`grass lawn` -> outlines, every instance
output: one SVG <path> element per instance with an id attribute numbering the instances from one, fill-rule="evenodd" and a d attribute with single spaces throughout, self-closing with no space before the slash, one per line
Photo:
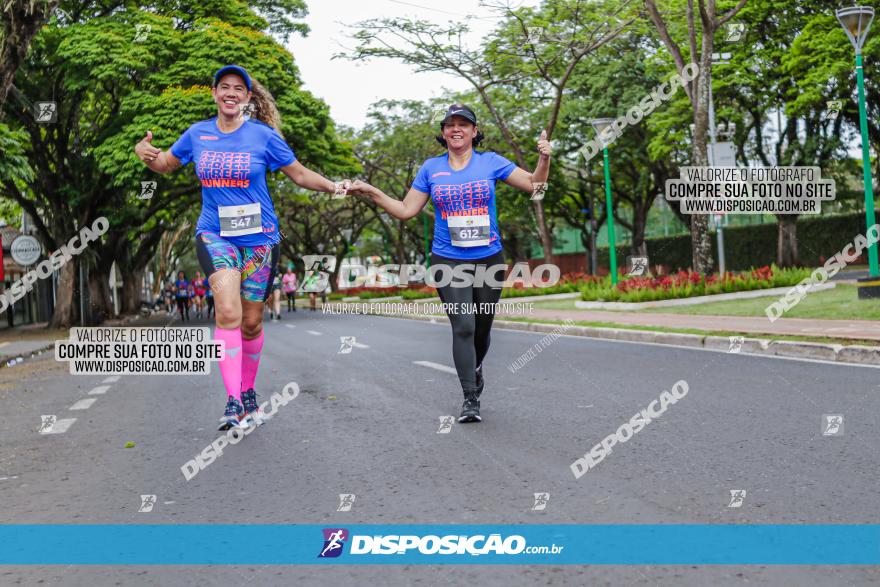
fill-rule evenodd
<path id="1" fill-rule="evenodd" d="M 784 314 L 783 318 L 829 319 L 872 320 L 880 320 L 880 300 L 859 300 L 856 286 L 848 284 L 840 284 L 832 289 L 807 294 L 798 304 Z M 655 313 L 675 313 L 697 315 L 751 316 L 760 317 L 766 316 L 764 309 L 775 297 L 763 297 L 761 298 L 715 302 L 690 306 L 645 309 L 641 311 Z"/>
<path id="2" fill-rule="evenodd" d="M 880 320 L 880 300 L 858 300 L 856 286 L 848 284 L 840 284 L 833 289 L 811 293 L 804 297 L 801 302 L 783 315 L 784 318 L 870 320 Z M 770 296 L 758 298 L 713 302 L 690 306 L 654 308 L 631 311 L 674 314 L 742 316 L 765 317 L 765 307 L 780 296 Z M 557 300 L 533 303 L 536 309 L 560 310 L 577 310 L 574 300 Z M 601 310 L 612 312 L 620 310 Z"/>

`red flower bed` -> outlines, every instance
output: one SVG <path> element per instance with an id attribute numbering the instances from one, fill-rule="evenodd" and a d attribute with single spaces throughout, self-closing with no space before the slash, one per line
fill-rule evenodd
<path id="1" fill-rule="evenodd" d="M 622 293 L 634 290 L 649 290 L 677 288 L 683 287 L 689 284 L 696 285 L 702 283 L 709 285 L 721 281 L 744 281 L 749 278 L 764 281 L 770 281 L 774 275 L 771 266 L 764 266 L 752 270 L 748 273 L 744 272 L 736 274 L 731 272 L 726 272 L 722 278 L 717 274 L 713 274 L 706 277 L 699 273 L 681 270 L 674 274 L 654 277 L 649 276 L 641 277 L 631 277 L 618 283 L 617 287 Z"/>

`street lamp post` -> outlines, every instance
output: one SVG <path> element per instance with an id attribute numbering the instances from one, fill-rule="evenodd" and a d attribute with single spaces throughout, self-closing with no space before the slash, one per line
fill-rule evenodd
<path id="1" fill-rule="evenodd" d="M 611 275 L 612 285 L 617 285 L 618 281 L 616 251 L 616 241 L 613 214 L 608 147 L 608 141 L 606 140 L 605 133 L 610 126 L 615 120 L 611 118 L 602 118 L 600 119 L 594 119 L 591 123 L 603 145 L 604 177 L 605 181 L 606 203 L 606 215 L 608 223 L 609 251 L 610 271 Z"/>
<path id="2" fill-rule="evenodd" d="M 867 227 L 869 228 L 875 224 L 874 196 L 873 195 L 867 123 L 862 55 L 862 48 L 864 44 L 874 16 L 874 9 L 870 7 L 858 6 L 853 6 L 837 10 L 836 14 L 839 21 L 855 49 L 860 125 L 862 144 L 863 168 Z M 877 246 L 876 243 L 869 246 L 868 251 L 870 277 L 875 278 L 879 277 Z M 867 295 L 867 288 L 860 289 L 860 295 L 864 289 Z"/>

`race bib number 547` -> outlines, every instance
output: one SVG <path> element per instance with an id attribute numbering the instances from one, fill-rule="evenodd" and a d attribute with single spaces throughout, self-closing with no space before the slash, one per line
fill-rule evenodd
<path id="1" fill-rule="evenodd" d="M 241 236 L 251 234 L 262 233 L 261 208 L 259 203 L 253 203 L 249 204 L 232 206 L 222 206 L 218 207 L 218 211 L 220 224 L 220 236 Z"/>

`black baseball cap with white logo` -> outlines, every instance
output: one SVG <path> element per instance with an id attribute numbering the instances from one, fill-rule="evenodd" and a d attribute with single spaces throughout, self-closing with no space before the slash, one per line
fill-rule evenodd
<path id="1" fill-rule="evenodd" d="M 472 109 L 465 105 L 461 104 L 454 104 L 449 107 L 445 116 L 440 123 L 441 128 L 450 121 L 453 116 L 460 116 L 470 121 L 475 125 L 477 125 L 477 118 Z"/>

